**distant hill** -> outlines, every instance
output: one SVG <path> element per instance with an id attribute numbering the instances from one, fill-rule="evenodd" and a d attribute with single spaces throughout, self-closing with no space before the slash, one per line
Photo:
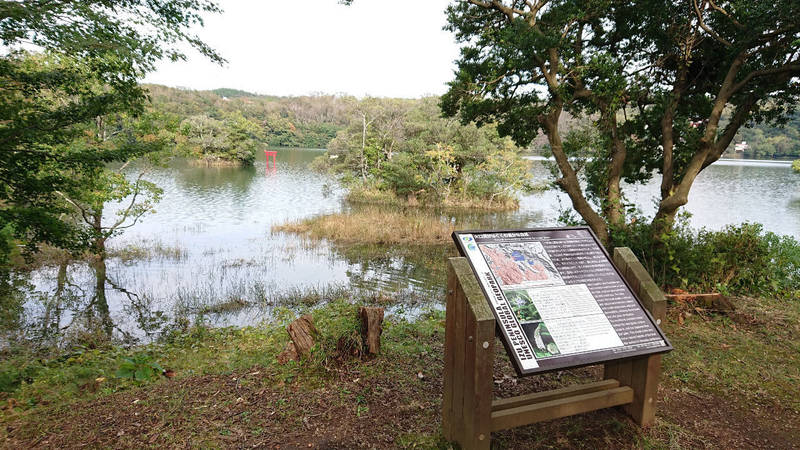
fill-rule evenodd
<path id="1" fill-rule="evenodd" d="M 241 97 L 256 97 L 260 95 L 249 92 L 237 89 L 229 88 L 219 88 L 210 91 L 222 97 L 234 98 Z"/>
<path id="2" fill-rule="evenodd" d="M 229 88 L 222 88 L 209 91 L 175 88 L 151 84 L 144 84 L 151 97 L 150 109 L 167 117 L 175 123 L 179 123 L 192 116 L 200 115 L 220 120 L 240 114 L 245 118 L 257 124 L 263 131 L 265 143 L 275 146 L 321 148 L 325 148 L 338 132 L 346 126 L 352 118 L 351 104 L 357 102 L 355 98 L 330 95 L 283 97 L 256 94 L 241 90 Z"/>

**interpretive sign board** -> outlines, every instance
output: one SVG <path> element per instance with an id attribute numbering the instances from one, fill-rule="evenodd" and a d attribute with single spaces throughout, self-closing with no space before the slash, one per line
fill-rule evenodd
<path id="1" fill-rule="evenodd" d="M 504 343 L 519 374 L 524 375 L 670 351 L 671 345 L 612 263 L 605 250 L 588 227 L 513 230 L 482 230 L 453 232 L 453 237 L 462 255 L 467 258 L 492 309 L 504 339 Z"/>

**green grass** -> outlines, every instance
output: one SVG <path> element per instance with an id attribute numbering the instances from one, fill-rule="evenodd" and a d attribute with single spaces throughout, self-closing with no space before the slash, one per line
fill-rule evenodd
<path id="1" fill-rule="evenodd" d="M 327 406 L 315 414 L 320 415 L 329 407 L 355 421 L 380 420 L 385 402 L 395 405 L 385 412 L 406 418 L 405 426 L 394 431 L 390 447 L 413 448 L 449 448 L 437 425 L 444 332 L 444 314 L 440 311 L 426 312 L 413 321 L 388 316 L 384 324 L 381 355 L 371 358 L 348 357 L 348 350 L 362 345 L 356 312 L 359 302 L 343 296 L 327 303 L 306 308 L 320 333 L 310 358 L 280 366 L 275 357 L 289 341 L 285 326 L 299 314 L 284 308 L 276 308 L 271 322 L 254 327 L 213 329 L 201 326 L 175 330 L 158 343 L 129 349 L 114 347 L 74 350 L 67 354 L 6 351 L 0 364 L 0 400 L 14 399 L 13 413 L 0 420 L 25 432 L 13 437 L 34 440 L 59 430 L 69 411 L 112 401 L 158 412 L 160 423 L 181 423 L 180 432 L 158 428 L 152 438 L 168 446 L 189 439 L 199 446 L 227 446 L 227 439 L 260 439 L 270 436 L 276 426 L 304 430 L 307 411 L 302 398 L 324 399 Z M 800 303 L 753 299 L 736 299 L 737 311 L 730 315 L 692 314 L 679 323 L 677 310 L 671 310 L 664 328 L 676 350 L 663 358 L 662 391 L 668 405 L 670 396 L 688 394 L 739 407 L 738 411 L 775 411 L 776 419 L 787 418 L 800 411 L 796 388 L 800 383 Z M 713 438 L 675 418 L 685 414 L 682 410 L 662 411 L 654 426 L 641 431 L 617 411 L 577 416 L 493 436 L 499 448 L 566 446 L 582 448 L 600 445 L 645 448 L 689 448 Z M 173 382 L 161 377 L 145 380 L 116 377 L 123 358 L 135 356 L 176 372 Z M 540 388 L 586 381 L 576 378 L 588 372 L 580 370 L 518 380 Z M 102 434 L 100 428 L 85 424 L 72 437 L 85 432 Z M 216 420 L 211 428 L 206 420 L 221 409 L 226 420 Z M 498 363 L 503 373 L 511 374 L 510 366 L 503 355 Z M 254 397 L 268 403 L 250 404 Z M 187 398 L 197 407 L 186 408 Z M 212 391 L 201 392 L 207 384 Z M 119 425 L 131 429 L 128 422 Z"/>
<path id="2" fill-rule="evenodd" d="M 730 315 L 700 315 L 695 313 L 687 317 L 681 326 L 674 318 L 667 326 L 668 336 L 676 349 L 664 358 L 664 375 L 668 384 L 685 387 L 698 392 L 706 392 L 747 404 L 752 403 L 780 405 L 800 412 L 800 399 L 797 395 L 797 388 L 800 384 L 800 303 L 774 300 L 747 298 L 737 302 L 738 310 Z"/>
<path id="3" fill-rule="evenodd" d="M 159 342 L 128 349 L 115 346 L 91 349 L 78 347 L 66 352 L 35 350 L 23 348 L 6 349 L 0 363 L 0 399 L 12 398 L 22 408 L 60 404 L 78 399 L 86 399 L 160 382 L 159 376 L 149 380 L 121 378 L 115 375 L 126 358 L 142 357 L 176 373 L 179 378 L 214 374 L 227 374 L 257 366 L 262 367 L 266 375 L 283 381 L 299 379 L 311 385 L 325 384 L 327 372 L 341 364 L 359 364 L 360 360 L 348 358 L 344 353 L 362 345 L 357 310 L 357 305 L 340 298 L 308 311 L 320 333 L 309 361 L 278 365 L 275 356 L 281 352 L 289 340 L 284 327 L 298 315 L 285 308 L 276 308 L 272 323 L 242 328 L 212 328 L 196 325 L 186 330 L 174 330 Z M 385 322 L 383 335 L 384 353 L 400 360 L 422 351 L 430 351 L 429 339 L 419 339 L 435 332 L 443 319 L 440 313 L 432 313 L 415 322 L 397 319 Z"/>

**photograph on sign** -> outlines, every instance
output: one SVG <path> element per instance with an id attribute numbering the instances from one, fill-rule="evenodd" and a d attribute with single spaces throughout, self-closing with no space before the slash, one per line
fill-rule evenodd
<path id="1" fill-rule="evenodd" d="M 659 329 L 614 267 L 607 254 L 587 227 L 568 228 L 501 231 L 474 231 L 454 232 L 453 237 L 463 256 L 467 257 L 494 313 L 506 346 L 521 375 L 636 356 L 669 351 L 671 347 Z"/>

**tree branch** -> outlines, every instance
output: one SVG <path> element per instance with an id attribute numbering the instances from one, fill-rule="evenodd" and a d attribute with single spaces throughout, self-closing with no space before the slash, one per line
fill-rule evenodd
<path id="1" fill-rule="evenodd" d="M 800 61 L 796 60 L 781 66 L 750 72 L 740 81 L 731 87 L 729 93 L 732 94 L 737 92 L 747 85 L 753 78 L 771 75 L 794 72 L 796 75 L 800 75 Z"/>
<path id="2" fill-rule="evenodd" d="M 704 30 L 716 40 L 729 48 L 732 44 L 723 38 L 709 27 L 705 23 L 702 16 L 702 12 L 700 10 L 698 5 L 697 0 L 693 0 L 693 4 L 696 15 L 698 19 L 698 23 L 700 27 Z"/>

